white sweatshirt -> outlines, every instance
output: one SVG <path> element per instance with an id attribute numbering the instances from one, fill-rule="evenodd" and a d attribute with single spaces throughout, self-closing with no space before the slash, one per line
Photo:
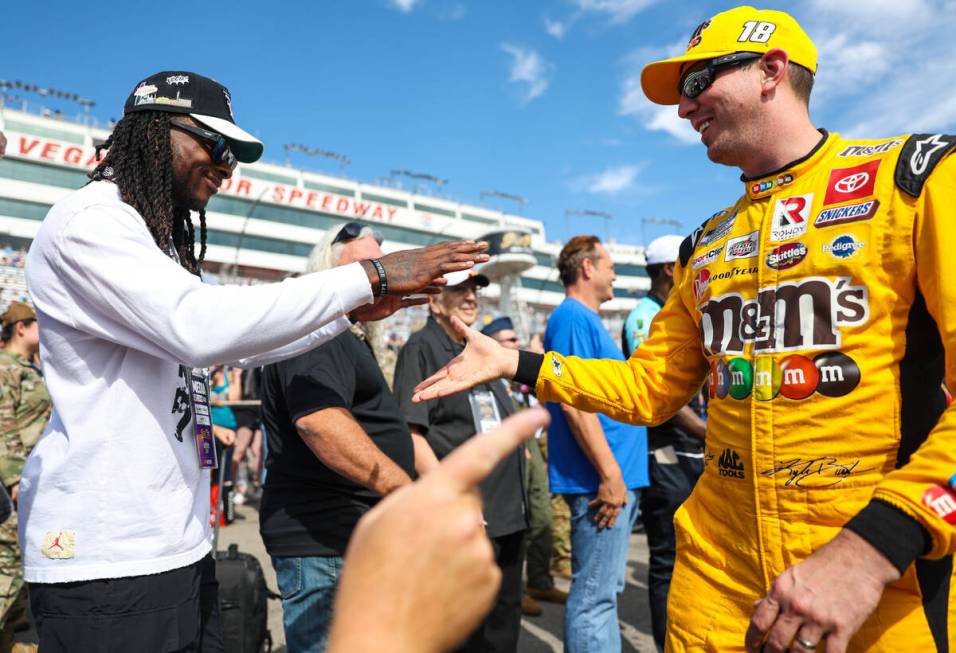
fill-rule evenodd
<path id="1" fill-rule="evenodd" d="M 181 399 L 186 388 L 184 369 L 232 361 L 258 365 L 295 355 L 334 337 L 350 326 L 346 313 L 373 300 L 368 278 L 359 263 L 274 284 L 241 287 L 207 285 L 183 269 L 155 244 L 140 214 L 120 200 L 117 187 L 109 182 L 93 182 L 53 205 L 30 249 L 26 268 L 28 285 L 37 310 L 45 377 L 54 405 L 50 424 L 28 459 L 21 479 L 19 501 L 20 534 L 26 581 L 52 583 L 153 574 L 193 564 L 211 549 L 209 518 L 210 472 L 200 470 L 192 424 Z"/>

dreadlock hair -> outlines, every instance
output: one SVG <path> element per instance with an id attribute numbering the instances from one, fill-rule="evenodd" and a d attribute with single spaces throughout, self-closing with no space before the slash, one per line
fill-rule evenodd
<path id="1" fill-rule="evenodd" d="M 97 160 L 103 148 L 109 151 L 88 176 L 94 181 L 107 180 L 116 183 L 120 191 L 121 199 L 139 212 L 155 242 L 162 251 L 168 252 L 171 241 L 183 268 L 198 275 L 206 253 L 207 230 L 204 209 L 199 210 L 200 234 L 200 250 L 198 259 L 195 254 L 195 229 L 188 209 L 173 207 L 173 188 L 172 153 L 170 142 L 170 125 L 172 114 L 160 111 L 142 111 L 125 115 L 117 124 L 109 138 L 96 149 Z"/>

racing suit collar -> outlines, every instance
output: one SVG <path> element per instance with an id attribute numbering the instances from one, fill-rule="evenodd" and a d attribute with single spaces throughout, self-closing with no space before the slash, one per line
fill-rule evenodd
<path id="1" fill-rule="evenodd" d="M 826 154 L 829 149 L 839 140 L 837 134 L 830 134 L 824 129 L 818 129 L 822 136 L 820 140 L 811 151 L 804 156 L 776 170 L 759 177 L 748 177 L 741 175 L 740 179 L 744 184 L 745 192 L 751 200 L 767 198 L 793 183 L 800 175 L 814 167 Z"/>

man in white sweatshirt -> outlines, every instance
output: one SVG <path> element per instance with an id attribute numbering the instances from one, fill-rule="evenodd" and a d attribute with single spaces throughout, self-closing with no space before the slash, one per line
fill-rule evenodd
<path id="1" fill-rule="evenodd" d="M 423 299 L 402 299 L 409 294 L 437 292 L 445 272 L 466 269 L 486 258 L 479 243 L 450 243 L 397 253 L 270 285 L 244 287 L 204 285 L 198 277 L 205 252 L 205 205 L 239 162 L 257 161 L 264 145 L 235 124 L 228 89 L 194 72 L 167 71 L 150 76 L 135 87 L 126 102 L 124 115 L 103 147 L 109 151 L 91 175 L 93 182 L 54 204 L 38 233 L 28 256 L 27 277 L 41 326 L 41 354 L 54 409 L 49 425 L 23 470 L 18 508 L 26 578 L 43 651 L 222 651 L 208 513 L 209 470 L 215 465 L 209 436 L 207 365 L 230 362 L 263 365 L 310 349 L 348 329 L 351 319 L 376 320 Z M 198 256 L 190 210 L 199 213 Z"/>

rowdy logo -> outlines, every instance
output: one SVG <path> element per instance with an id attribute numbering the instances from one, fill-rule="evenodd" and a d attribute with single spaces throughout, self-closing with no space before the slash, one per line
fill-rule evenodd
<path id="1" fill-rule="evenodd" d="M 874 194 L 876 175 L 882 160 L 877 159 L 857 166 L 831 170 L 824 200 L 824 205 L 837 204 L 869 196 Z"/>
<path id="2" fill-rule="evenodd" d="M 772 219 L 771 240 L 776 242 L 798 237 L 806 232 L 809 222 L 809 214 L 813 200 L 813 193 L 777 200 Z"/>
<path id="3" fill-rule="evenodd" d="M 701 315 L 699 326 L 702 342 L 707 352 L 715 355 L 744 353 L 746 343 L 753 343 L 754 352 L 778 352 L 805 349 L 840 349 L 842 339 L 839 327 L 864 325 L 869 319 L 868 290 L 866 286 L 852 286 L 848 277 L 832 279 L 812 277 L 801 281 L 760 289 L 756 298 L 747 300 L 740 294 L 734 292 L 712 298 L 697 308 Z"/>

